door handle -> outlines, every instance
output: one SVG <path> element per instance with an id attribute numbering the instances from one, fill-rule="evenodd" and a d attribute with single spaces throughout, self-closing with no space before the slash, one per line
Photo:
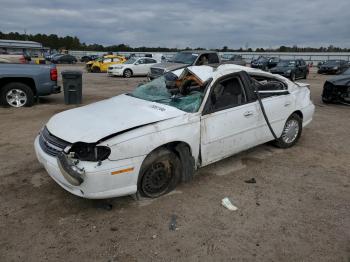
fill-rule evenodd
<path id="1" fill-rule="evenodd" d="M 248 117 L 254 114 L 253 113 L 252 111 L 248 111 L 244 113 L 245 118 L 246 117 Z"/>

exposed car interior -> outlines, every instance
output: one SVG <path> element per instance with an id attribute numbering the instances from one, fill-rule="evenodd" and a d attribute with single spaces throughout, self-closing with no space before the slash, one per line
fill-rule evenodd
<path id="1" fill-rule="evenodd" d="M 246 103 L 246 96 L 244 90 L 240 81 L 238 77 L 234 77 L 229 79 L 224 80 L 217 85 L 213 90 L 211 101 L 213 105 L 215 110 L 230 107 L 238 106 L 242 104 Z"/>

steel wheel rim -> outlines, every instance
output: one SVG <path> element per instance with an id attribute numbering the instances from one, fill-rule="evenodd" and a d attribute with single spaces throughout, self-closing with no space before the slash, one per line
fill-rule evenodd
<path id="1" fill-rule="evenodd" d="M 297 120 L 293 119 L 292 119 L 288 121 L 287 122 L 283 130 L 282 136 L 282 140 L 286 143 L 289 144 L 294 142 L 298 135 L 299 131 L 299 124 Z"/>
<path id="2" fill-rule="evenodd" d="M 168 161 L 164 161 L 160 162 L 153 163 L 150 167 L 145 173 L 142 179 L 142 189 L 147 195 L 152 196 L 156 196 L 160 195 L 165 192 L 168 188 L 170 184 L 173 177 L 173 169 L 171 163 Z"/>
<path id="3" fill-rule="evenodd" d="M 10 89 L 6 94 L 6 100 L 9 105 L 15 107 L 21 107 L 25 105 L 27 101 L 27 96 L 25 92 L 19 89 Z"/>

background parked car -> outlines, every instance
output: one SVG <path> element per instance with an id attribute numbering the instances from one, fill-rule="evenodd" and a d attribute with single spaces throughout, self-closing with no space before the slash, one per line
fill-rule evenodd
<path id="1" fill-rule="evenodd" d="M 323 88 L 322 99 L 324 103 L 338 102 L 343 103 L 350 105 L 350 68 L 346 70 L 346 71 L 339 75 L 331 78 L 326 81 Z"/>
<path id="2" fill-rule="evenodd" d="M 246 66 L 247 62 L 245 61 L 241 55 L 231 54 L 223 54 L 221 57 L 221 59 L 222 63 L 229 62 L 232 64 L 243 65 L 241 66 Z"/>
<path id="3" fill-rule="evenodd" d="M 45 58 L 47 61 L 51 61 L 54 57 L 62 55 L 61 53 L 53 53 L 55 54 L 50 54 L 45 56 Z"/>
<path id="4" fill-rule="evenodd" d="M 268 64 L 268 69 L 270 69 L 276 67 L 277 65 L 281 60 L 279 57 L 270 57 L 268 60 L 268 62 L 267 66 Z"/>
<path id="5" fill-rule="evenodd" d="M 251 67 L 254 68 L 263 69 L 261 70 L 267 71 L 269 69 L 268 65 L 269 59 L 268 57 L 260 56 L 258 58 L 251 61 Z"/>
<path id="6" fill-rule="evenodd" d="M 67 54 L 61 54 L 63 55 L 58 55 L 53 57 L 51 60 L 52 63 L 59 64 L 72 64 L 77 62 L 77 60 L 74 56 Z"/>
<path id="7" fill-rule="evenodd" d="M 329 60 L 319 67 L 318 73 L 321 74 L 340 74 L 346 70 L 349 66 L 346 60 Z"/>
<path id="8" fill-rule="evenodd" d="M 298 78 L 302 78 L 306 79 L 309 72 L 309 68 L 305 61 L 302 59 L 297 59 L 295 60 L 281 60 L 277 65 L 277 66 L 271 69 L 270 72 L 274 74 L 278 74 L 291 79 L 293 81 Z"/>
<path id="9" fill-rule="evenodd" d="M 117 64 L 121 64 L 125 62 L 126 60 L 124 56 L 112 55 L 108 55 L 100 59 L 96 59 L 95 61 L 91 61 L 87 63 L 87 70 L 91 72 L 97 73 L 102 72 L 107 72 L 107 70 L 110 65 Z"/>
<path id="10" fill-rule="evenodd" d="M 91 61 L 92 61 L 98 58 L 100 56 L 96 55 L 88 55 L 86 56 L 82 56 L 80 60 L 82 62 L 86 62 L 84 63 Z"/>
<path id="11" fill-rule="evenodd" d="M 151 66 L 152 66 L 158 63 L 158 61 L 152 58 L 144 57 L 140 58 L 132 57 L 124 63 L 123 64 L 119 64 L 111 65 L 108 67 L 108 72 L 107 70 L 109 76 L 123 76 L 128 78 L 132 76 L 145 76 L 149 73 Z"/>

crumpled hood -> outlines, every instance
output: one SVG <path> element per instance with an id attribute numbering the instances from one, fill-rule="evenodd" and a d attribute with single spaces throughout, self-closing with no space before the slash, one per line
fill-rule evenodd
<path id="1" fill-rule="evenodd" d="M 183 68 L 187 67 L 190 65 L 179 63 L 168 62 L 164 63 L 159 63 L 152 66 L 152 68 L 156 68 L 165 69 L 168 71 L 170 71 Z"/>
<path id="2" fill-rule="evenodd" d="M 350 83 L 350 76 L 349 74 L 347 75 L 339 75 L 331 78 L 326 81 L 329 82 L 335 85 L 349 85 Z"/>
<path id="3" fill-rule="evenodd" d="M 132 128 L 176 117 L 185 114 L 183 111 L 169 106 L 132 97 L 124 94 L 105 100 L 85 106 L 65 111 L 57 114 L 52 117 L 46 125 L 50 133 L 70 143 L 74 143 L 79 141 L 89 143 L 94 143 L 110 135 Z"/>

